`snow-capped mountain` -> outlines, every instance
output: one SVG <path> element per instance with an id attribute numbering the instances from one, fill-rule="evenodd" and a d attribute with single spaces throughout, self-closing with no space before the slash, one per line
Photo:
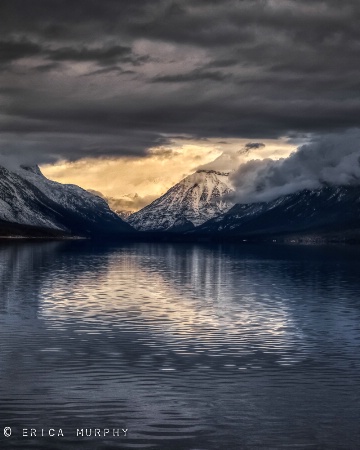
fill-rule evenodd
<path id="1" fill-rule="evenodd" d="M 53 230 L 67 234 L 75 234 L 85 236 L 93 235 L 99 233 L 110 233 L 131 232 L 132 228 L 111 211 L 106 202 L 97 196 L 93 195 L 77 186 L 73 185 L 66 185 L 51 181 L 44 177 L 38 167 L 21 167 L 10 170 L 0 165 L 0 220 L 2 229 L 11 230 L 12 224 L 16 230 L 25 226 L 47 230 Z"/>
<path id="2" fill-rule="evenodd" d="M 305 190 L 283 196 L 270 202 L 266 202 L 234 205 L 228 212 L 205 223 L 196 230 L 197 233 L 204 233 L 248 235 L 258 235 L 314 231 L 325 232 L 338 232 L 350 230 L 360 230 L 360 186 L 327 186 L 320 189 L 312 190 Z"/>
<path id="3" fill-rule="evenodd" d="M 229 181 L 229 172 L 222 172 L 211 170 L 200 170 L 195 173 L 187 177 L 174 186 L 162 196 L 144 208 L 130 216 L 127 221 L 137 230 L 146 231 L 168 230 L 177 231 L 182 231 L 190 229 L 203 223 L 208 220 L 221 214 L 228 210 L 232 205 L 228 200 L 224 200 L 223 196 L 233 191 Z"/>

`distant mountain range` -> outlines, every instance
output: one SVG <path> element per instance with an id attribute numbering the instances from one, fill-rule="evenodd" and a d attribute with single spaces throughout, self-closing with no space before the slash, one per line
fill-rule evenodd
<path id="1" fill-rule="evenodd" d="M 38 167 L 21 167 L 10 170 L 0 165 L 0 236 L 10 236 L 14 235 L 27 236 L 87 236 L 116 235 L 120 233 L 128 233 L 133 231 L 131 226 L 125 222 L 109 208 L 106 202 L 100 198 L 74 185 L 65 185 L 51 181 L 44 177 Z"/>
<path id="2" fill-rule="evenodd" d="M 134 228 L 141 231 L 167 231 L 183 233 L 188 237 L 212 236 L 219 239 L 232 237 L 254 238 L 263 236 L 335 236 L 340 239 L 344 236 L 360 236 L 360 186 L 327 186 L 314 190 L 304 190 L 280 197 L 272 201 L 233 205 L 229 199 L 233 190 L 229 180 L 229 173 L 207 170 L 201 170 L 186 178 L 172 188 L 168 192 L 148 206 L 133 214 L 127 219 Z"/>
<path id="3" fill-rule="evenodd" d="M 0 166 L 0 236 L 58 237 L 75 236 L 104 238 L 109 239 L 126 235 L 136 238 L 170 238 L 175 235 L 177 239 L 198 240 L 203 238 L 251 240 L 261 238 L 276 239 L 280 236 L 300 236 L 334 237 L 338 240 L 355 238 L 360 241 L 360 186 L 327 186 L 314 190 L 305 190 L 283 196 L 271 201 L 245 204 L 232 204 L 230 199 L 233 192 L 229 179 L 229 173 L 210 170 L 201 170 L 187 177 L 173 187 L 169 191 L 146 207 L 128 217 L 124 216 L 128 223 L 112 210 L 99 192 L 90 193 L 74 185 L 64 185 L 51 181 L 44 177 L 38 167 L 21 167 L 11 170 Z"/>
<path id="4" fill-rule="evenodd" d="M 245 237 L 271 235 L 304 234 L 315 233 L 322 235 L 333 233 L 340 237 L 341 233 L 360 232 L 360 186 L 326 186 L 320 189 L 299 191 L 293 194 L 282 196 L 273 201 L 267 202 L 244 204 L 237 204 L 224 214 L 208 221 L 196 229 L 196 233 L 202 234 L 235 235 L 241 235 Z"/>
<path id="5" fill-rule="evenodd" d="M 98 191 L 89 189 L 88 192 L 101 198 L 104 199 L 112 211 L 113 211 L 121 218 L 126 221 L 130 215 L 136 211 L 133 209 L 134 205 L 134 201 L 137 197 L 137 194 L 132 195 L 124 195 L 119 198 L 109 197 L 105 196 L 105 195 Z"/>
<path id="6" fill-rule="evenodd" d="M 144 208 L 130 216 L 127 220 L 136 230 L 143 231 L 175 231 L 179 232 L 189 230 L 204 223 L 204 222 L 225 212 L 234 204 L 223 198 L 233 191 L 229 182 L 229 173 L 210 170 L 200 170 L 195 173 L 187 177 L 178 183 L 162 196 Z"/>

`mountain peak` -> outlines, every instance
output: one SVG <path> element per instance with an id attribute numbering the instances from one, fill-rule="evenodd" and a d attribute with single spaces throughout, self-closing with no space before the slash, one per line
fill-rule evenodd
<path id="1" fill-rule="evenodd" d="M 34 174 L 37 175 L 44 177 L 44 176 L 41 171 L 40 167 L 37 165 L 28 166 L 26 165 L 21 165 L 20 168 L 26 171 Z"/>
<path id="2" fill-rule="evenodd" d="M 200 170 L 183 179 L 162 196 L 149 205 L 129 217 L 128 222 L 137 229 L 142 231 L 157 230 L 175 230 L 197 226 L 214 217 L 227 211 L 233 205 L 224 196 L 232 192 L 232 188 L 228 179 L 229 173 L 212 170 Z"/>
<path id="3" fill-rule="evenodd" d="M 340 236 L 342 231 L 355 230 L 359 231 L 360 217 L 360 186 L 328 186 L 312 190 L 306 189 L 291 194 L 287 194 L 270 201 L 244 204 L 237 204 L 224 214 L 212 219 L 200 226 L 197 232 L 202 233 L 216 233 L 246 236 L 312 232 L 321 233 L 333 232 Z"/>
<path id="4" fill-rule="evenodd" d="M 205 173 L 218 175 L 223 176 L 230 176 L 228 175 L 232 172 L 226 171 L 219 171 L 211 169 L 200 169 L 195 172 L 196 173 Z"/>
<path id="5" fill-rule="evenodd" d="M 13 229 L 19 229 L 30 234 L 34 228 L 44 230 L 45 235 L 50 230 L 62 233 L 73 234 L 79 236 L 115 235 L 119 233 L 132 231 L 131 227 L 120 219 L 115 213 L 110 210 L 105 200 L 86 191 L 75 185 L 64 185 L 47 179 L 41 172 L 38 166 L 23 166 L 10 170 L 0 166 L 0 228 Z"/>

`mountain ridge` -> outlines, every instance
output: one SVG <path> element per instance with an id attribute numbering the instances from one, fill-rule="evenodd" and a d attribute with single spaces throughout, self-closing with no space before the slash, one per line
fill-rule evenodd
<path id="1" fill-rule="evenodd" d="M 133 232 L 132 228 L 111 211 L 106 202 L 99 197 L 93 195 L 78 186 L 61 184 L 47 179 L 41 172 L 38 166 L 31 167 L 23 166 L 10 170 L 0 165 L 0 219 L 3 228 L 8 224 L 16 225 L 24 231 L 27 225 L 31 236 L 31 229 L 42 230 L 51 230 L 64 235 L 94 236 L 100 233 L 110 233 Z"/>
<path id="2" fill-rule="evenodd" d="M 196 229 L 194 233 L 240 235 L 247 236 L 309 232 L 326 232 L 356 229 L 360 229 L 360 186 L 326 186 L 312 190 L 307 189 L 279 197 L 269 202 L 264 202 L 244 204 L 237 204 L 224 214 L 208 221 Z"/>
<path id="3" fill-rule="evenodd" d="M 233 192 L 229 180 L 229 172 L 224 172 L 212 170 L 199 170 L 185 178 L 171 188 L 163 195 L 139 211 L 131 215 L 127 220 L 134 228 L 140 231 L 185 231 L 193 228 L 216 216 L 229 209 L 233 205 L 227 200 L 223 200 L 223 197 Z"/>

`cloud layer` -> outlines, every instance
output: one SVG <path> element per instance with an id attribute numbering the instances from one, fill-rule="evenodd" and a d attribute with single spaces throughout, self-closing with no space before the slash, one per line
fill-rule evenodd
<path id="1" fill-rule="evenodd" d="M 246 203 L 272 200 L 283 195 L 291 194 L 304 189 L 315 189 L 329 185 L 360 185 L 360 130 L 353 130 L 346 133 L 315 137 L 309 143 L 302 146 L 288 157 L 277 160 L 267 159 L 249 161 L 242 165 L 232 174 L 230 178 L 235 188 L 235 194 L 231 199 L 238 203 Z"/>
<path id="2" fill-rule="evenodd" d="M 324 133 L 358 126 L 360 114 L 360 3 L 356 0 L 341 2 L 333 0 L 227 0 L 220 1 L 206 0 L 121 0 L 52 0 L 2 0 L 0 7 L 2 22 L 0 33 L 0 152 L 31 162 L 48 162 L 64 159 L 74 160 L 85 157 L 116 156 L 143 156 L 152 147 L 166 144 L 174 136 L 185 136 L 194 139 L 221 138 L 244 138 L 257 144 L 263 139 L 307 133 Z"/>

